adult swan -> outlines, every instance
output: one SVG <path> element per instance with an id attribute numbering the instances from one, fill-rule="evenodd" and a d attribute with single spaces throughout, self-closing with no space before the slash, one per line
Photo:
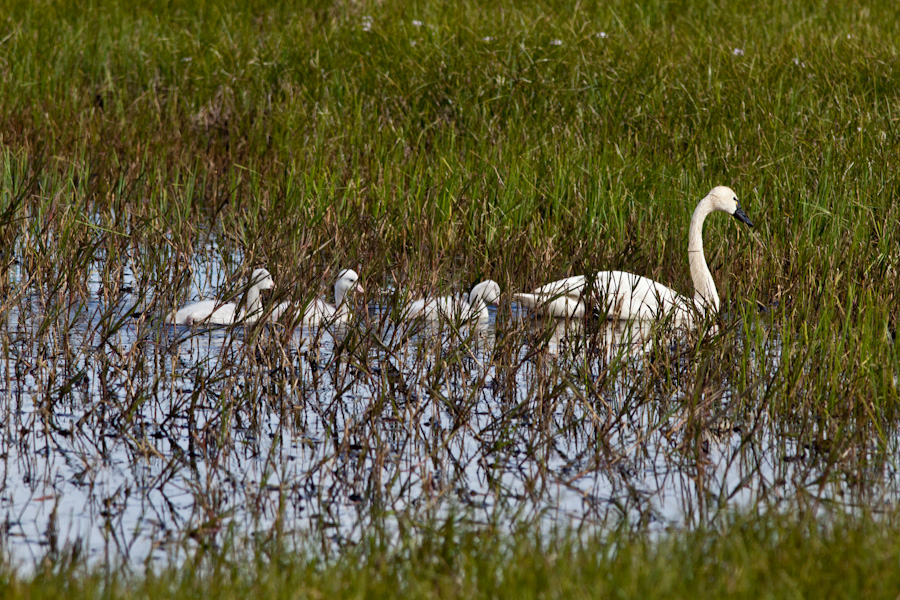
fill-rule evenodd
<path id="1" fill-rule="evenodd" d="M 605 311 L 609 319 L 628 320 L 651 320 L 671 317 L 676 325 L 694 326 L 695 317 L 718 312 L 720 302 L 717 289 L 705 260 L 702 238 L 702 227 L 707 216 L 714 211 L 726 212 L 752 228 L 752 222 L 740 205 L 734 192 L 726 186 L 716 186 L 700 201 L 692 216 L 688 239 L 688 259 L 694 287 L 693 302 L 669 288 L 648 278 L 620 271 L 601 271 L 596 274 L 591 287 L 586 276 L 576 276 L 544 285 L 530 294 L 515 294 L 514 298 L 522 305 L 547 316 L 569 318 L 582 318 L 585 313 L 584 293 L 591 288 L 599 310 Z"/>

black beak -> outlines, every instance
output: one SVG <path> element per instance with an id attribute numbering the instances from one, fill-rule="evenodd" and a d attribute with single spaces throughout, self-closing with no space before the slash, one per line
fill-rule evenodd
<path id="1" fill-rule="evenodd" d="M 737 203 L 737 208 L 732 216 L 752 228 L 753 224 L 748 216 L 741 207 L 739 203 Z"/>

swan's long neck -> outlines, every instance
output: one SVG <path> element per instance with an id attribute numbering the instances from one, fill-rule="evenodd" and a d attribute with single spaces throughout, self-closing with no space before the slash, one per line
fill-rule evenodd
<path id="1" fill-rule="evenodd" d="M 695 292 L 694 300 L 699 309 L 704 312 L 710 310 L 717 312 L 719 308 L 719 298 L 716 287 L 706 261 L 703 247 L 702 230 L 705 219 L 713 210 L 712 201 L 707 197 L 700 202 L 694 212 L 691 220 L 689 232 L 688 250 L 690 270 Z"/>
<path id="2" fill-rule="evenodd" d="M 251 323 L 256 321 L 262 312 L 262 304 L 260 298 L 260 290 L 258 285 L 253 285 L 247 290 L 246 307 L 241 313 L 241 318 Z"/>

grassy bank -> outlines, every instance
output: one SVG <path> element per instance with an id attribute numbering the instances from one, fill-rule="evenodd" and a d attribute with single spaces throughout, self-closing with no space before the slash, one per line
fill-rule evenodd
<path id="1" fill-rule="evenodd" d="M 896 567 L 900 552 L 895 520 L 843 519 L 827 527 L 800 518 L 733 518 L 719 530 L 667 533 L 652 542 L 637 534 L 612 534 L 603 540 L 577 541 L 569 535 L 542 538 L 524 530 L 510 537 L 483 530 L 473 530 L 452 521 L 429 530 L 430 535 L 385 546 L 375 542 L 351 549 L 335 560 L 321 560 L 308 555 L 271 550 L 240 558 L 205 554 L 181 566 L 136 575 L 110 574 L 86 568 L 77 561 L 46 562 L 31 578 L 5 572 L 0 587 L 5 598 L 234 598 L 500 598 L 613 597 L 628 598 L 785 598 L 894 598 L 900 581 Z"/>

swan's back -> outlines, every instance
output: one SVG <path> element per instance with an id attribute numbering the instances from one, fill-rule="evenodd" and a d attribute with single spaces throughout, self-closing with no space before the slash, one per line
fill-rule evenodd
<path id="1" fill-rule="evenodd" d="M 325 321 L 334 322 L 346 320 L 339 315 L 337 315 L 338 311 L 336 306 L 327 302 L 320 298 L 314 298 L 306 307 L 303 312 L 301 320 L 302 324 L 307 325 L 317 325 Z"/>
<path id="2" fill-rule="evenodd" d="M 585 306 L 582 296 L 585 289 L 587 280 L 585 276 L 581 275 L 552 282 L 538 288 L 531 293 L 518 293 L 513 295 L 514 299 L 524 307 L 554 318 L 583 318 L 585 311 Z"/>
<path id="3" fill-rule="evenodd" d="M 232 303 L 222 303 L 216 300 L 203 300 L 186 306 L 168 315 L 165 323 L 190 326 L 197 324 L 220 325 L 229 325 L 234 323 L 236 319 L 236 305 Z"/>
<path id="4" fill-rule="evenodd" d="M 435 320 L 448 311 L 448 309 L 452 311 L 454 297 L 439 297 L 428 299 L 419 299 L 409 304 L 405 312 L 405 319 L 416 319 Z"/>
<path id="5" fill-rule="evenodd" d="M 618 271 L 602 271 L 595 274 L 594 291 L 600 310 L 605 311 L 608 319 L 629 320 L 653 320 L 667 315 L 673 311 L 678 311 L 676 317 L 680 319 L 691 317 L 693 308 L 688 300 L 670 288 L 648 278 L 630 273 Z"/>
<path id="6" fill-rule="evenodd" d="M 419 299 L 407 305 L 402 313 L 402 319 L 409 320 L 423 318 L 428 319 L 436 316 L 437 304 L 435 299 Z"/>
<path id="7" fill-rule="evenodd" d="M 339 311 L 335 306 L 320 298 L 314 298 L 301 310 L 301 305 L 286 301 L 280 303 L 274 308 L 269 316 L 269 322 L 279 322 L 287 318 L 286 323 L 297 324 L 308 326 L 318 325 L 324 322 L 339 322 L 347 319 L 345 315 L 336 316 Z"/>
<path id="8" fill-rule="evenodd" d="M 578 275 L 546 284 L 533 291 L 534 295 L 541 295 L 546 297 L 559 296 L 581 296 L 588 280 L 584 275 Z"/>
<path id="9" fill-rule="evenodd" d="M 286 301 L 282 301 L 277 305 L 273 308 L 269 316 L 269 322 L 276 322 L 280 320 L 283 316 L 292 310 L 293 306 L 292 302 Z"/>

